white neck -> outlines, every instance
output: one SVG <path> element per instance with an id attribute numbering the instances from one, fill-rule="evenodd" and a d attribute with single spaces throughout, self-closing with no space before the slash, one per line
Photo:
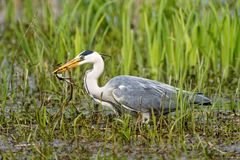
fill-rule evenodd
<path id="1" fill-rule="evenodd" d="M 99 58 L 93 65 L 93 69 L 87 72 L 84 78 L 84 84 L 85 88 L 89 93 L 95 97 L 100 98 L 101 98 L 102 90 L 101 86 L 100 88 L 98 84 L 98 79 L 101 75 L 104 69 L 104 62 L 102 58 L 100 56 Z"/>

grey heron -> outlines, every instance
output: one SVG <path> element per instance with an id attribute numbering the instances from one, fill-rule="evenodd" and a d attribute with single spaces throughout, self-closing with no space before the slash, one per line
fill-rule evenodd
<path id="1" fill-rule="evenodd" d="M 142 116 L 142 120 L 148 122 L 152 113 L 159 115 L 160 114 L 165 114 L 174 111 L 178 106 L 177 99 L 180 89 L 157 81 L 134 76 L 124 75 L 117 76 L 108 81 L 104 86 L 100 87 L 98 84 L 98 79 L 104 71 L 104 62 L 102 56 L 98 53 L 94 51 L 87 50 L 82 52 L 73 59 L 52 72 L 56 74 L 64 72 L 71 68 L 73 68 L 84 64 L 89 63 L 93 64 L 93 69 L 86 71 L 84 78 L 84 86 L 87 93 L 92 97 L 94 101 L 106 107 L 110 107 L 115 113 L 121 113 L 126 110 L 133 114 L 140 113 Z M 188 91 L 182 90 L 182 96 L 186 99 L 188 103 L 203 105 L 207 105 L 211 104 L 211 100 L 202 94 L 196 93 L 196 94 Z"/>

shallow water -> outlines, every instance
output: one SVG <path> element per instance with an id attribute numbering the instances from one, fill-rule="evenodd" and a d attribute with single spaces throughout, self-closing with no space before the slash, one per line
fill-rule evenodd
<path id="1" fill-rule="evenodd" d="M 19 137 L 23 129 L 24 130 L 29 129 L 28 124 L 15 124 L 12 127 L 9 123 L 7 128 L 2 128 L 0 138 L 0 153 L 8 152 L 10 151 L 20 159 L 29 158 L 44 146 L 51 150 L 51 154 L 47 156 L 53 157 L 88 157 L 92 159 L 95 159 L 99 157 L 109 157 L 133 159 L 139 158 L 142 159 L 157 159 L 161 157 L 169 158 L 172 152 L 178 152 L 175 156 L 179 158 L 186 159 L 200 154 L 198 150 L 193 151 L 189 156 L 176 150 L 176 145 L 181 148 L 181 145 L 177 139 L 174 145 L 167 143 L 167 138 L 162 140 L 162 144 L 147 144 L 148 140 L 141 134 L 137 135 L 137 141 L 121 143 L 107 140 L 106 142 L 101 138 L 92 138 L 81 136 L 81 135 L 66 137 L 66 139 L 61 136 L 60 137 L 56 136 L 46 141 L 44 137 L 29 141 L 23 137 Z M 202 143 L 209 148 L 214 155 L 220 153 L 221 156 L 230 158 L 240 156 L 239 140 L 240 128 L 238 124 L 240 123 L 240 117 L 239 113 L 234 114 L 231 110 L 211 110 L 211 117 L 208 115 L 210 112 L 209 108 L 205 108 L 201 111 L 195 108 L 195 124 L 204 126 L 210 124 L 211 124 L 211 128 L 207 127 L 202 127 L 208 130 L 215 130 L 215 135 L 208 136 L 206 131 L 198 131 L 199 136 L 198 138 L 192 133 L 187 130 L 185 132 L 185 144 L 191 146 L 195 143 L 199 143 L 199 139 L 201 139 Z M 89 122 L 86 127 L 90 127 L 92 131 L 102 135 L 107 134 L 104 132 L 113 132 L 112 128 L 106 128 L 106 124 L 114 120 L 101 119 L 100 122 L 94 122 L 91 116 L 92 110 L 84 109 L 80 107 L 79 112 L 83 115 L 81 119 Z M 229 127 L 218 126 L 223 124 L 228 125 L 235 125 L 235 131 L 233 130 L 224 138 L 224 134 L 220 133 Z M 54 116 L 58 110 L 56 107 L 49 107 L 53 105 L 47 105 L 49 106 L 46 111 L 49 116 Z M 7 119 L 11 119 L 13 113 L 7 113 L 10 111 L 9 106 L 5 106 L 5 115 L 0 114 L 1 119 L 3 115 Z M 67 119 L 73 118 L 71 113 L 72 108 L 66 108 L 64 115 Z M 24 111 L 17 107 L 11 108 L 16 116 L 24 113 Z M 33 130 L 39 128 L 39 124 L 31 124 L 32 131 L 29 130 L 31 134 L 34 134 Z M 174 112 L 169 115 L 173 120 L 176 115 Z M 168 131 L 160 130 L 160 132 L 170 132 Z M 68 125 L 74 125 L 71 121 Z M 59 132 L 59 130 L 55 130 L 55 132 Z M 233 129 L 233 126 L 228 128 Z M 227 141 L 228 138 L 233 137 Z"/>

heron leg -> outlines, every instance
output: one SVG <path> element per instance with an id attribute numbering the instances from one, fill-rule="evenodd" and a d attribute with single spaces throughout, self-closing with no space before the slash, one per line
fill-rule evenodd
<path id="1" fill-rule="evenodd" d="M 95 115 L 99 113 L 99 110 L 100 104 L 96 103 L 94 103 L 94 106 L 93 111 Z"/>
<path id="2" fill-rule="evenodd" d="M 142 113 L 142 123 L 148 124 L 150 120 L 150 113 L 146 112 L 144 113 Z"/>

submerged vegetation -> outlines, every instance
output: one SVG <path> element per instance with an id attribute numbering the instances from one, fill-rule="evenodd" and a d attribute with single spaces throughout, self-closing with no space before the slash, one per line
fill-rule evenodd
<path id="1" fill-rule="evenodd" d="M 153 0 L 149 1 L 139 0 L 113 0 L 91 1 L 83 0 L 59 1 L 6 0 L 1 2 L 0 51 L 0 159 L 17 158 L 45 158 L 49 159 L 92 158 L 106 159 L 110 158 L 133 159 L 139 158 L 166 159 L 184 158 L 195 159 L 222 158 L 240 158 L 240 152 L 240 103 L 240 1 L 173 0 Z M 89 66 L 74 70 L 71 76 L 75 81 L 72 101 L 68 102 L 69 89 L 67 85 L 58 81 L 52 73 L 59 63 L 63 63 L 72 58 L 82 51 L 87 49 L 94 50 L 112 56 L 110 60 L 106 59 L 105 72 L 100 81 L 102 85 L 112 77 L 121 74 L 129 74 L 157 80 L 188 90 L 196 92 L 203 92 L 213 100 L 213 105 L 205 108 L 200 106 L 195 109 L 190 105 L 185 105 L 180 99 L 181 109 L 173 113 L 159 117 L 153 117 L 151 126 L 138 123 L 138 119 L 127 115 L 116 117 L 106 111 L 95 113 L 92 101 L 84 91 L 81 79 L 84 73 Z"/>

